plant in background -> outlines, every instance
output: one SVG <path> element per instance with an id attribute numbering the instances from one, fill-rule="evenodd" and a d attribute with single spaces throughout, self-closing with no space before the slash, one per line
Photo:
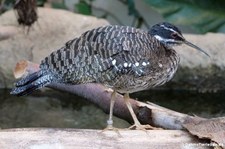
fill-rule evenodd
<path id="1" fill-rule="evenodd" d="M 134 18 L 133 22 L 131 26 L 135 26 L 135 27 L 139 28 L 143 25 L 144 25 L 148 28 L 150 27 L 144 17 L 140 14 L 138 10 L 136 9 L 134 0 L 118 0 L 120 1 L 127 5 L 128 9 L 128 15 L 132 15 Z"/>
<path id="2" fill-rule="evenodd" d="M 187 25 L 191 26 L 200 33 L 213 32 L 225 32 L 225 1 L 223 0 L 171 0 L 144 0 L 149 4 L 157 11 L 169 22 L 176 24 L 183 25 Z"/>
<path id="3" fill-rule="evenodd" d="M 75 11 L 76 9 L 78 13 L 86 15 L 92 15 L 92 1 L 94 0 L 87 0 L 89 1 L 81 0 L 76 4 L 75 5 Z"/>
<path id="4" fill-rule="evenodd" d="M 225 1 L 223 0 L 194 0 L 144 0 L 148 4 L 158 12 L 169 22 L 179 25 L 189 25 L 199 33 L 216 32 L 225 32 Z M 128 11 L 128 15 L 134 16 L 133 24 L 132 22 L 131 26 L 140 27 L 143 25 L 149 27 L 148 23 L 135 7 L 135 0 L 117 0 L 127 6 Z M 78 13 L 92 15 L 92 11 L 93 7 L 91 4 L 92 0 L 80 0 L 76 5 Z M 105 11 L 105 19 L 109 15 L 117 20 L 118 24 L 122 23 L 112 14 L 108 13 L 106 9 L 101 11 Z"/>
<path id="5" fill-rule="evenodd" d="M 79 0 L 78 3 L 75 4 L 75 12 L 86 15 L 93 15 L 92 10 L 93 12 L 93 9 L 103 12 L 103 16 L 102 14 L 101 18 L 107 18 L 109 16 L 113 18 L 117 21 L 118 24 L 123 25 L 119 19 L 115 15 L 104 9 L 98 8 L 92 5 L 92 2 L 96 0 Z M 134 18 L 133 22 L 132 22 L 131 26 L 135 26 L 135 27 L 139 28 L 143 25 L 144 25 L 148 28 L 149 26 L 147 22 L 144 17 L 140 14 L 138 10 L 136 9 L 134 0 L 117 0 L 120 2 L 126 6 L 127 6 L 128 11 L 128 15 L 133 16 Z"/>
<path id="6" fill-rule="evenodd" d="M 225 1 L 223 0 L 191 0 L 143 0 L 148 4 L 157 11 L 169 22 L 179 25 L 188 25 L 192 27 L 200 33 L 213 32 L 225 32 Z M 109 16 L 115 19 L 119 24 L 123 25 L 119 19 L 112 13 L 107 10 L 101 8 L 97 8 L 91 4 L 96 0 L 79 0 L 74 7 L 74 11 L 81 14 L 88 15 L 93 15 L 93 9 L 103 12 L 102 18 L 106 18 Z M 135 0 L 116 0 L 127 6 L 128 11 L 128 15 L 133 16 L 133 21 L 131 26 L 140 27 L 143 25 L 149 27 L 148 23 L 135 7 Z M 7 10 L 12 8 L 15 0 L 0 0 L 0 14 Z M 65 4 L 65 0 L 61 0 L 61 2 L 50 1 L 52 8 L 68 9 Z M 44 6 L 44 3 L 48 0 L 37 0 L 37 6 Z"/>

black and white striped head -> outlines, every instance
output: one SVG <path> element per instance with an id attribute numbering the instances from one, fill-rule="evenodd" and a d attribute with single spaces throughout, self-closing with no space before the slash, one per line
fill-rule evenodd
<path id="1" fill-rule="evenodd" d="M 161 23 L 160 23 L 153 26 L 152 27 L 149 32 L 149 33 L 162 43 L 165 47 L 172 47 L 178 45 L 185 44 L 202 52 L 208 56 L 210 56 L 207 53 L 200 48 L 193 44 L 187 41 L 183 36 L 180 30 L 175 26 L 169 23 L 165 22 Z"/>
<path id="2" fill-rule="evenodd" d="M 150 34 L 153 36 L 166 46 L 171 46 L 178 45 L 182 44 L 185 40 L 180 30 L 175 26 L 169 23 L 165 22 L 161 23 L 160 23 L 153 26 L 152 27 L 150 31 Z"/>

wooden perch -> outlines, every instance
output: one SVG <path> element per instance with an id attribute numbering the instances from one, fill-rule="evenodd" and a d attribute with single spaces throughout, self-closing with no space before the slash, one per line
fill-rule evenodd
<path id="1" fill-rule="evenodd" d="M 224 147 L 225 147 L 225 122 L 224 118 L 212 119 L 213 122 L 207 123 L 208 119 L 186 115 L 163 107 L 161 107 L 152 103 L 145 103 L 131 99 L 129 99 L 137 116 L 139 120 L 142 124 L 149 124 L 156 127 L 160 127 L 165 129 L 182 130 L 186 129 L 192 134 L 196 135 L 200 138 L 205 138 L 210 139 Z M 70 92 L 70 93 L 79 95 L 83 97 L 92 102 L 100 108 L 105 112 L 108 113 L 109 111 L 110 100 L 112 91 L 99 84 L 89 84 L 73 85 L 69 85 L 54 83 L 47 86 L 49 87 L 63 91 Z M 116 100 L 114 108 L 114 115 L 131 123 L 132 123 L 132 119 L 123 99 L 123 96 L 119 94 L 116 95 Z M 34 72 L 39 70 L 39 65 L 26 61 L 22 61 L 17 64 L 14 74 L 17 78 Z M 209 127 L 214 129 L 210 129 L 210 132 L 207 131 Z M 221 137 L 217 137 L 218 134 Z"/>
<path id="2" fill-rule="evenodd" d="M 191 135 L 185 132 L 178 130 L 152 130 L 148 132 L 137 130 L 130 131 L 124 130 L 120 130 L 119 134 L 113 131 L 108 131 L 96 130 L 66 129 L 34 128 L 29 129 L 8 129 L 0 131 L 0 148 L 4 149 L 17 148 L 28 148 L 32 149 L 36 148 L 57 149 L 63 148 L 67 149 L 78 148 L 91 149 L 95 148 L 118 149 L 139 149 L 137 148 L 146 149 L 157 149 L 161 148 L 176 149 L 186 149 L 190 148 L 199 149 L 210 149 L 202 143 L 201 145 L 196 138 L 191 137 Z"/>

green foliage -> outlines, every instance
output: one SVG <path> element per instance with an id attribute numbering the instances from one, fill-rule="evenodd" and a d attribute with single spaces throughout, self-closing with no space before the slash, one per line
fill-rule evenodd
<path id="1" fill-rule="evenodd" d="M 134 27 L 140 28 L 143 24 L 147 26 L 145 27 L 149 27 L 148 23 L 146 21 L 136 8 L 135 5 L 135 1 L 133 0 L 126 0 L 126 2 L 122 2 L 127 5 L 128 9 L 128 14 L 134 16 L 134 20 L 131 26 L 136 26 Z"/>
<path id="2" fill-rule="evenodd" d="M 225 32 L 225 0 L 144 0 L 160 13 L 162 14 L 165 19 L 169 22 L 180 25 L 186 25 L 191 26 L 200 33 L 213 32 Z M 132 22 L 131 26 L 140 27 L 144 25 L 148 27 L 148 24 L 144 17 L 140 14 L 138 10 L 135 6 L 135 0 L 117 0 L 127 6 L 128 11 L 128 15 L 134 16 L 133 24 Z M 92 15 L 92 2 L 95 0 L 79 0 L 75 5 L 76 12 L 81 14 L 88 15 Z M 15 0 L 0 0 L 3 4 L 0 8 L 0 14 L 7 10 L 12 8 Z M 67 9 L 65 5 L 64 0 L 62 3 L 58 3 L 52 2 L 52 7 L 54 8 Z M 37 6 L 43 6 L 46 0 L 37 0 Z M 112 14 L 106 12 L 103 17 L 110 15 L 115 18 L 117 17 Z"/>
<path id="3" fill-rule="evenodd" d="M 78 13 L 86 15 L 91 15 L 92 13 L 91 5 L 89 5 L 85 0 L 81 0 L 76 4 L 75 5 L 76 10 L 77 8 Z"/>
<path id="4" fill-rule="evenodd" d="M 212 32 L 225 32 L 225 1 L 223 0 L 144 0 L 149 4 L 160 13 L 161 13 L 166 20 L 170 22 L 175 24 L 186 25 L 190 25 L 195 29 L 201 33 Z"/>

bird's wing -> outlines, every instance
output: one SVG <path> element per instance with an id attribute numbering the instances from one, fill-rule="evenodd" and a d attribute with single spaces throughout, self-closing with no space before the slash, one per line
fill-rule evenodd
<path id="1" fill-rule="evenodd" d="M 78 38 L 76 38 L 66 43 L 66 45 L 59 50 L 55 51 L 48 57 L 44 61 L 45 65 L 46 65 L 58 73 L 64 74 L 68 75 L 69 78 L 72 73 L 76 76 L 84 76 L 88 75 L 93 76 L 94 74 L 96 78 L 100 78 L 97 76 L 100 72 L 104 74 L 105 71 L 106 75 L 112 68 L 115 77 L 118 73 L 125 73 L 129 71 L 135 71 L 139 69 L 141 63 L 145 64 L 145 56 L 149 50 L 152 48 L 148 41 L 151 37 L 145 32 L 141 30 L 130 27 L 122 26 L 106 26 L 104 27 L 100 27 L 96 29 L 91 30 L 84 33 Z M 138 75 L 142 75 L 140 71 Z"/>

